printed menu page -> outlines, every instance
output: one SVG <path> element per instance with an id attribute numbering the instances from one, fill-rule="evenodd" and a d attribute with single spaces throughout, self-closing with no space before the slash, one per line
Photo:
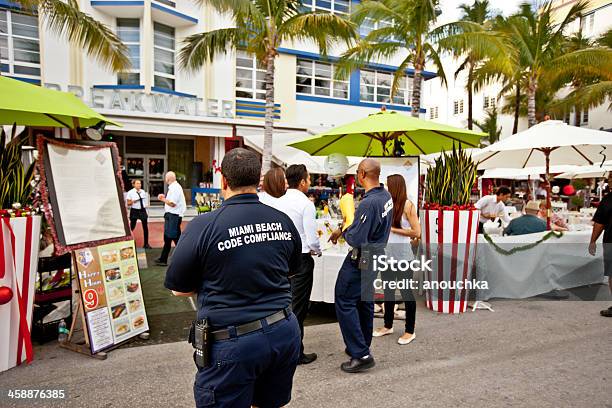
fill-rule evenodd
<path id="1" fill-rule="evenodd" d="M 75 251 L 80 286 L 91 340 L 92 352 L 96 352 L 131 338 L 149 330 L 141 287 L 134 240 L 108 244 L 92 248 L 87 248 Z M 98 311 L 106 308 L 105 312 Z"/>

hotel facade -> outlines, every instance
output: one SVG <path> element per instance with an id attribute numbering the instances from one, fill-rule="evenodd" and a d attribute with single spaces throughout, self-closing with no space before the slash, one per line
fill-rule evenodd
<path id="1" fill-rule="evenodd" d="M 0 60 L 1 74 L 52 88 L 75 93 L 94 109 L 123 126 L 107 126 L 105 136 L 118 144 L 130 177 L 144 179 L 144 185 L 153 198 L 164 189 L 162 177 L 165 171 L 174 170 L 182 177 L 186 188 L 199 177 L 190 177 L 194 171 L 206 174 L 219 162 L 227 149 L 243 144 L 247 136 L 263 134 L 265 94 L 264 71 L 252 57 L 239 50 L 230 50 L 196 72 L 188 72 L 180 67 L 177 56 L 184 38 L 195 33 L 231 26 L 231 20 L 206 7 L 199 7 L 189 0 L 80 0 L 81 9 L 113 29 L 128 47 L 132 68 L 127 72 L 113 73 L 83 51 L 47 30 L 43 21 L 25 13 L 9 1 L 0 0 Z M 391 102 L 389 97 L 392 74 L 401 60 L 375 63 L 353 73 L 343 81 L 334 79 L 335 62 L 343 50 L 340 46 L 323 58 L 314 44 L 283 44 L 276 62 L 275 87 L 275 132 L 307 136 L 311 132 L 361 118 L 385 105 L 390 109 L 409 112 L 411 82 L 409 69 L 398 94 Z M 349 0 L 304 1 L 304 7 L 347 16 L 354 4 Z M 360 31 L 364 35 L 375 24 L 364 24 Z M 424 72 L 425 81 L 435 77 L 432 72 Z"/>

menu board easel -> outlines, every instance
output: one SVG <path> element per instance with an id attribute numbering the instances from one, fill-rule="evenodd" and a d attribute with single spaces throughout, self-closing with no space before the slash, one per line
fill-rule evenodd
<path id="1" fill-rule="evenodd" d="M 134 337 L 149 330 L 142 292 L 134 241 L 130 240 L 74 250 L 73 257 L 78 277 L 80 292 L 80 309 L 85 340 L 92 355 L 113 348 Z M 71 327 L 71 335 L 75 329 Z"/>

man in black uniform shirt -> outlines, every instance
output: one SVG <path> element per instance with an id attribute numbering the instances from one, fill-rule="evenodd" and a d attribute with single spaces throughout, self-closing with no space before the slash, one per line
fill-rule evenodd
<path id="1" fill-rule="evenodd" d="M 346 352 L 352 358 L 340 366 L 342 370 L 349 373 L 356 373 L 373 367 L 375 362 L 369 348 L 372 342 L 374 309 L 372 286 L 374 279 L 369 270 L 360 270 L 360 258 L 355 259 L 349 252 L 342 265 L 335 285 L 335 303 L 336 313 L 346 348 Z M 390 193 L 379 183 L 380 163 L 372 159 L 364 159 L 359 165 L 356 173 L 359 184 L 365 188 L 366 192 L 357 209 L 353 223 L 343 232 L 338 228 L 329 239 L 335 243 L 342 234 L 349 245 L 354 249 L 361 251 L 383 246 L 387 243 L 393 217 L 393 203 Z"/>
<path id="2" fill-rule="evenodd" d="M 225 200 L 220 209 L 197 217 L 189 223 L 179 241 L 166 275 L 165 286 L 178 296 L 198 293 L 198 319 L 207 318 L 212 329 L 211 365 L 198 369 L 194 387 L 196 406 L 249 407 L 281 407 L 290 401 L 293 378 L 300 352 L 300 332 L 298 323 L 290 308 L 291 294 L 288 273 L 299 266 L 302 246 L 299 234 L 289 217 L 276 209 L 259 202 L 256 187 L 259 182 L 261 165 L 255 153 L 237 147 L 225 155 L 221 167 L 222 192 Z"/>
<path id="3" fill-rule="evenodd" d="M 610 291 L 612 294 L 612 193 L 608 193 L 601 201 L 593 217 L 594 224 L 589 247 L 589 251 L 592 255 L 596 255 L 596 242 L 602 232 L 604 233 L 603 240 L 604 275 L 608 277 Z M 612 307 L 601 311 L 600 314 L 605 317 L 612 317 Z M 609 185 L 612 185 L 612 176 L 609 180 Z"/>

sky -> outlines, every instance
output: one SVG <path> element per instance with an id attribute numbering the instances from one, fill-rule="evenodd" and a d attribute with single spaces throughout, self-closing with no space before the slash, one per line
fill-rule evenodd
<path id="1" fill-rule="evenodd" d="M 474 0 L 440 0 L 440 6 L 442 10 L 442 14 L 439 18 L 440 22 L 444 23 L 458 20 L 461 16 L 461 11 L 457 8 L 462 4 L 472 4 Z M 501 12 L 501 14 L 506 15 L 512 14 L 513 12 L 517 11 L 519 5 L 525 1 L 523 0 L 489 0 L 492 9 Z M 531 4 L 534 1 L 530 1 Z"/>

